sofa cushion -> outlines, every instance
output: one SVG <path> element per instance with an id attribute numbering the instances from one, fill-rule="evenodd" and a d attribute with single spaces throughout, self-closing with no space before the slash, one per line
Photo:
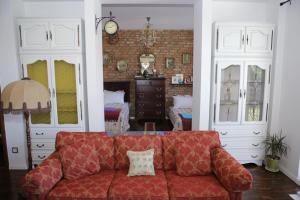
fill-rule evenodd
<path id="1" fill-rule="evenodd" d="M 127 155 L 127 151 L 129 150 L 134 151 L 143 151 L 154 148 L 154 165 L 155 169 L 162 169 L 163 167 L 162 151 L 162 147 L 161 136 L 157 135 L 128 135 L 126 136 L 122 135 L 124 136 L 119 136 L 115 137 L 115 147 L 116 169 L 128 169 L 129 165 L 129 160 Z"/>
<path id="2" fill-rule="evenodd" d="M 175 152 L 176 146 L 176 142 L 181 140 L 187 139 L 191 141 L 193 141 L 196 137 L 207 145 L 208 145 L 209 149 L 220 147 L 220 142 L 219 135 L 217 132 L 213 131 L 174 131 L 170 132 L 167 132 L 165 136 L 162 137 L 163 147 L 164 170 L 175 170 L 176 168 Z M 184 138 L 187 137 L 189 138 Z"/>
<path id="3" fill-rule="evenodd" d="M 186 141 L 180 141 L 176 143 L 177 149 L 174 151 L 176 151 L 175 155 L 176 159 L 176 168 L 178 175 L 185 176 L 206 175 L 212 172 L 211 165 L 210 151 L 208 146 L 204 143 L 202 143 L 197 140 L 190 141 L 188 140 Z"/>
<path id="4" fill-rule="evenodd" d="M 114 175 L 114 170 L 102 170 L 100 173 L 75 180 L 68 180 L 64 179 L 58 183 L 48 195 L 46 200 L 71 200 L 75 199 L 82 200 L 108 200 L 108 190 Z"/>
<path id="5" fill-rule="evenodd" d="M 98 155 L 99 160 L 101 169 L 114 169 L 114 140 L 113 138 L 106 135 L 106 133 L 100 132 L 59 132 L 56 137 L 56 149 L 58 150 L 63 147 L 67 145 L 73 144 L 82 141 L 91 141 L 95 144 Z"/>
<path id="6" fill-rule="evenodd" d="M 150 150 L 142 151 L 127 151 L 127 153 L 130 163 L 129 171 L 128 172 L 128 176 L 135 176 L 146 175 L 150 175 L 154 176 L 155 174 L 153 160 L 154 153 L 154 149 L 148 149 Z"/>
<path id="7" fill-rule="evenodd" d="M 214 175 L 202 176 L 197 176 L 185 177 L 177 175 L 176 170 L 172 171 L 167 171 L 166 174 L 168 185 L 170 200 L 180 200 L 184 199 L 195 200 L 229 200 L 229 194 L 218 181 Z"/>
<path id="8" fill-rule="evenodd" d="M 141 176 L 127 177 L 127 170 L 118 170 L 116 173 L 111 185 L 109 194 L 110 200 L 146 200 L 144 199 L 151 200 L 169 200 L 168 194 L 167 181 L 163 170 L 156 170 L 156 176 Z"/>
<path id="9" fill-rule="evenodd" d="M 100 165 L 95 145 L 92 141 L 82 141 L 73 144 L 64 146 L 64 147 L 59 150 L 60 157 L 62 164 L 63 172 L 65 180 L 66 179 L 72 180 L 80 178 L 86 176 L 94 174 L 100 171 Z"/>

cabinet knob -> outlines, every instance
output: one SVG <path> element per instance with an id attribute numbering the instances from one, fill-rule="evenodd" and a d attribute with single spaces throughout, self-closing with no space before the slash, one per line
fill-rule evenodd
<path id="1" fill-rule="evenodd" d="M 222 145 L 222 147 L 224 148 L 228 145 L 226 144 Z"/>
<path id="2" fill-rule="evenodd" d="M 229 133 L 227 132 L 220 132 L 221 135 L 227 135 Z"/>
<path id="3" fill-rule="evenodd" d="M 38 155 L 38 158 L 41 159 L 45 159 L 47 157 L 45 155 L 41 156 L 42 155 Z"/>
<path id="4" fill-rule="evenodd" d="M 254 136 L 255 135 L 258 135 L 262 132 L 257 132 L 253 131 Z"/>
<path id="5" fill-rule="evenodd" d="M 251 155 L 252 158 L 257 158 L 259 156 L 255 155 Z"/>
<path id="6" fill-rule="evenodd" d="M 258 144 L 252 144 L 252 146 L 257 147 L 260 145 Z"/>
<path id="7" fill-rule="evenodd" d="M 43 132 L 39 133 L 38 132 L 34 133 L 38 136 L 43 135 L 45 134 Z"/>

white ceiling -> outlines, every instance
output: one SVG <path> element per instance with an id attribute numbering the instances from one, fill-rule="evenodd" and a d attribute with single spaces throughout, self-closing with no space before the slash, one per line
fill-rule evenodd
<path id="1" fill-rule="evenodd" d="M 109 12 L 112 11 L 113 16 L 116 16 L 116 20 L 118 23 L 121 29 L 144 29 L 146 22 L 146 17 L 151 17 L 150 23 L 152 24 L 154 29 L 193 29 L 193 7 L 190 5 L 104 5 L 102 8 L 102 16 L 109 16 Z"/>

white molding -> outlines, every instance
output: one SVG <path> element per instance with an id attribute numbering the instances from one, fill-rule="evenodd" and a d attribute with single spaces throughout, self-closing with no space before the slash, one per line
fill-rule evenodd
<path id="1" fill-rule="evenodd" d="M 291 172 L 285 167 L 281 165 L 279 165 L 280 171 L 286 175 L 287 176 L 298 185 L 300 186 L 300 180 L 295 176 L 293 176 L 295 175 Z"/>

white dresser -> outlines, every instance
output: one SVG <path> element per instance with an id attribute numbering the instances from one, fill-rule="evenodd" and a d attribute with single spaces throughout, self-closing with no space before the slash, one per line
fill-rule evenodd
<path id="1" fill-rule="evenodd" d="M 212 66 L 213 77 L 212 82 L 212 103 L 211 108 L 212 112 L 211 117 L 211 128 L 220 133 L 222 146 L 238 160 L 242 163 L 254 163 L 261 165 L 264 158 L 264 150 L 263 141 L 267 134 L 267 125 L 269 109 L 269 96 L 270 90 L 273 46 L 274 26 L 270 24 L 242 23 L 214 23 L 214 31 Z"/>
<path id="2" fill-rule="evenodd" d="M 22 73 L 23 77 L 28 77 L 41 83 L 48 89 L 51 97 L 51 112 L 47 113 L 31 113 L 30 122 L 33 166 L 38 164 L 54 151 L 56 134 L 60 131 L 86 131 L 85 115 L 84 80 L 83 73 L 84 69 L 83 52 L 82 19 L 33 18 L 17 18 L 19 35 L 19 50 Z"/>

